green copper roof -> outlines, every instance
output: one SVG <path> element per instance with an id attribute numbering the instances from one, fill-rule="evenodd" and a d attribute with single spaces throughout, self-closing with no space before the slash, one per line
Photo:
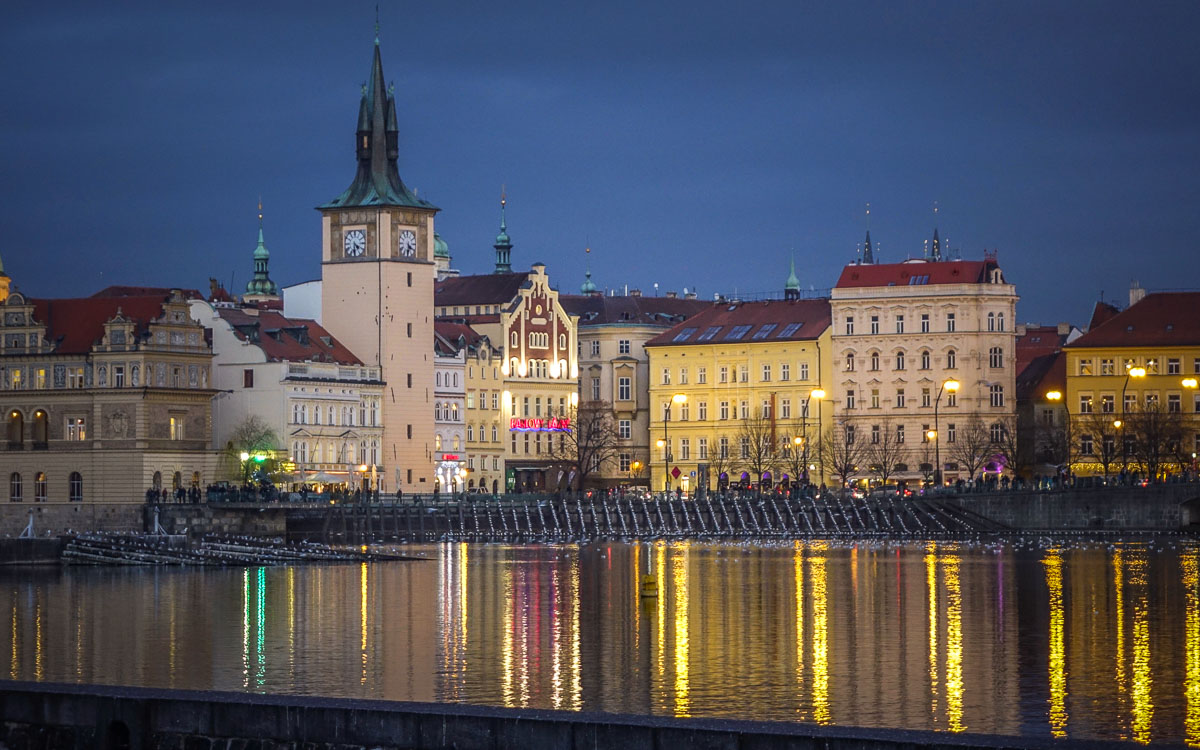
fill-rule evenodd
<path id="1" fill-rule="evenodd" d="M 441 237 L 439 233 L 434 232 L 434 257 L 444 257 L 449 258 L 448 245 Z"/>
<path id="2" fill-rule="evenodd" d="M 277 285 L 269 277 L 268 269 L 269 257 L 269 252 L 265 245 L 261 212 L 259 216 L 260 223 L 257 246 L 253 252 L 254 266 L 254 273 L 252 278 L 246 285 L 246 293 L 257 295 L 278 295 Z"/>
<path id="3" fill-rule="evenodd" d="M 591 294 L 597 291 L 596 285 L 592 282 L 590 270 L 586 271 L 586 277 L 585 282 L 581 285 L 580 290 L 582 294 Z"/>
<path id="4" fill-rule="evenodd" d="M 420 198 L 405 186 L 398 173 L 398 131 L 394 94 L 385 88 L 380 51 L 376 42 L 369 81 L 364 88 L 360 104 L 356 137 L 357 172 L 351 185 L 339 196 L 318 208 L 326 209 L 367 206 L 403 206 L 438 210 L 436 206 Z"/>
<path id="5" fill-rule="evenodd" d="M 511 254 L 512 244 L 506 230 L 506 219 L 505 214 L 506 200 L 502 195 L 501 202 L 501 216 L 500 229 L 493 247 L 496 252 L 496 261 L 494 273 L 511 273 Z"/>
<path id="6" fill-rule="evenodd" d="M 785 284 L 785 291 L 799 291 L 800 287 L 798 279 L 795 273 L 794 254 L 791 259 L 790 272 Z"/>

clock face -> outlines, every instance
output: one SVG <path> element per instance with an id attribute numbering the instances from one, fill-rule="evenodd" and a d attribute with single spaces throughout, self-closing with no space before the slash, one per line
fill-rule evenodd
<path id="1" fill-rule="evenodd" d="M 416 236 L 414 232 L 406 229 L 399 233 L 398 242 L 398 246 L 399 254 L 403 257 L 414 257 L 416 248 Z"/>
<path id="2" fill-rule="evenodd" d="M 346 256 L 351 257 L 359 257 L 364 253 L 366 236 L 364 230 L 360 229 L 354 229 L 346 232 L 344 236 L 344 251 Z"/>

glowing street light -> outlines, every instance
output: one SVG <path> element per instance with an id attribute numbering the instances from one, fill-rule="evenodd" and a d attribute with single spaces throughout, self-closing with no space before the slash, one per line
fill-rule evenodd
<path id="1" fill-rule="evenodd" d="M 939 409 L 940 401 L 943 391 L 948 391 L 952 393 L 957 392 L 960 386 L 959 380 L 949 379 L 942 383 L 939 389 L 934 405 L 934 428 L 932 435 L 935 445 L 935 475 L 934 479 L 936 487 L 941 487 L 943 483 L 943 479 L 942 472 L 943 468 L 940 458 L 940 442 L 939 435 L 940 431 L 939 422 Z"/>
<path id="2" fill-rule="evenodd" d="M 822 421 L 823 413 L 822 402 L 826 397 L 826 391 L 820 388 L 817 388 L 810 392 L 810 399 L 817 399 L 818 421 L 818 438 L 819 442 L 818 449 L 820 469 L 820 481 L 822 486 L 824 486 L 825 472 L 823 442 L 823 426 Z"/>
<path id="3" fill-rule="evenodd" d="M 658 446 L 664 449 L 664 475 L 665 491 L 669 492 L 671 479 L 670 474 L 670 463 L 671 457 L 669 449 L 668 436 L 668 424 L 670 420 L 671 412 L 671 406 L 685 403 L 688 400 L 686 394 L 676 393 L 672 397 L 665 410 L 664 417 L 664 438 L 658 442 Z"/>

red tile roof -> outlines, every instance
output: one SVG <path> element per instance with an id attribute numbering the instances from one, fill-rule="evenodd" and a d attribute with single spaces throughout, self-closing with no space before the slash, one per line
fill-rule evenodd
<path id="1" fill-rule="evenodd" d="M 1058 326 L 1027 326 L 1025 335 L 1017 337 L 1015 342 L 1016 372 L 1019 378 L 1021 372 L 1036 358 L 1055 353 L 1065 344 L 1067 336 L 1058 334 Z"/>
<path id="2" fill-rule="evenodd" d="M 462 305 L 505 304 L 513 300 L 519 290 L 528 280 L 529 272 L 508 273 L 451 277 L 435 283 L 435 307 Z"/>
<path id="3" fill-rule="evenodd" d="M 1047 354 L 1043 354 L 1033 358 L 1018 374 L 1016 380 L 1016 393 L 1019 401 L 1044 398 L 1045 392 L 1058 391 L 1066 395 L 1066 356 L 1062 351 Z"/>
<path id="4" fill-rule="evenodd" d="M 56 348 L 56 353 L 75 354 L 88 353 L 104 336 L 104 324 L 120 311 L 126 317 L 137 322 L 135 332 L 138 337 L 145 335 L 149 323 L 162 315 L 162 308 L 171 293 L 166 289 L 161 295 L 139 296 L 107 296 L 101 297 L 28 300 L 34 307 L 34 320 L 46 324 L 46 337 Z"/>
<path id="5" fill-rule="evenodd" d="M 1200 292 L 1151 293 L 1139 301 L 1091 329 L 1087 333 L 1067 346 L 1072 347 L 1135 347 L 1200 345 Z"/>
<path id="6" fill-rule="evenodd" d="M 462 346 L 470 347 L 479 342 L 483 337 L 467 324 L 451 321 L 435 320 L 434 326 L 435 340 L 435 349 L 451 355 Z"/>
<path id="7" fill-rule="evenodd" d="M 589 295 L 560 295 L 559 300 L 568 314 L 579 316 L 579 327 L 609 324 L 635 324 L 665 327 L 670 327 L 712 306 L 711 301 L 673 297 L 613 296 Z"/>
<path id="8" fill-rule="evenodd" d="M 112 285 L 92 294 L 92 298 L 133 297 L 140 297 L 157 296 L 167 298 L 174 289 L 171 288 Z M 203 295 L 196 289 L 181 289 L 184 298 L 189 300 L 196 299 L 204 299 Z"/>
<path id="9" fill-rule="evenodd" d="M 987 283 L 990 270 L 998 266 L 994 261 L 933 261 L 914 260 L 900 263 L 880 264 L 851 264 L 844 268 L 834 288 L 845 288 L 974 283 Z"/>
<path id="10" fill-rule="evenodd" d="M 660 346 L 706 344 L 719 344 L 737 341 L 744 343 L 817 339 L 831 324 L 831 309 L 829 300 L 821 298 L 800 300 L 774 300 L 738 303 L 714 303 L 704 310 L 647 342 L 645 346 Z"/>
<path id="11" fill-rule="evenodd" d="M 313 320 L 288 318 L 273 310 L 261 310 L 256 314 L 252 314 L 241 308 L 215 308 L 221 318 L 231 325 L 239 339 L 255 344 L 264 351 L 269 361 L 316 362 L 333 362 L 346 365 L 359 365 L 364 364 L 353 353 Z"/>
<path id="12" fill-rule="evenodd" d="M 1116 316 L 1121 310 L 1117 307 L 1109 303 L 1101 302 L 1097 302 L 1088 326 L 1089 331 L 1094 329 Z"/>

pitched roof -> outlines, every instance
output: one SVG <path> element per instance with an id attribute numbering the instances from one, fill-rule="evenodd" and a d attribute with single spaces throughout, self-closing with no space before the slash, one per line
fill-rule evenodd
<path id="1" fill-rule="evenodd" d="M 436 307 L 463 305 L 488 304 L 505 304 L 512 301 L 517 295 L 522 286 L 528 282 L 529 272 L 517 272 L 449 277 L 435 283 L 435 298 L 434 303 Z"/>
<path id="2" fill-rule="evenodd" d="M 1088 327 L 1089 331 L 1094 329 L 1111 319 L 1120 313 L 1120 309 L 1114 305 L 1100 301 L 1096 303 Z"/>
<path id="3" fill-rule="evenodd" d="M 1089 330 L 1089 332 L 1071 343 L 1068 347 L 1187 346 L 1200 345 L 1200 315 L 1196 315 L 1200 307 L 1200 292 L 1150 293 L 1141 300 Z"/>
<path id="4" fill-rule="evenodd" d="M 1023 369 L 1018 371 L 1016 379 L 1016 392 L 1018 401 L 1044 397 L 1045 392 L 1053 391 L 1066 392 L 1066 356 L 1061 350 L 1046 354 L 1042 354 L 1032 358 Z"/>
<path id="5" fill-rule="evenodd" d="M 645 346 L 660 346 L 728 343 L 734 341 L 749 343 L 817 339 L 831 324 L 831 308 L 828 298 L 800 300 L 774 300 L 740 303 L 716 303 L 647 342 Z"/>
<path id="6" fill-rule="evenodd" d="M 911 260 L 906 262 L 885 264 L 849 264 L 843 270 L 834 288 L 851 288 L 940 284 L 987 283 L 990 270 L 998 267 L 994 261 L 945 261 L 933 262 L 921 260 Z"/>
<path id="7" fill-rule="evenodd" d="M 269 361 L 314 362 L 331 362 L 347 365 L 359 365 L 363 364 L 353 353 L 313 320 L 288 318 L 273 310 L 259 310 L 255 315 L 242 308 L 219 307 L 214 311 L 232 327 L 237 338 L 261 348 Z"/>
<path id="8" fill-rule="evenodd" d="M 1036 358 L 1056 352 L 1066 343 L 1067 335 L 1059 334 L 1058 326 L 1027 326 L 1025 334 L 1016 338 L 1015 343 L 1016 371 L 1019 377 L 1021 372 Z"/>
<path id="9" fill-rule="evenodd" d="M 648 325 L 668 328 L 712 306 L 713 302 L 696 299 L 662 297 L 579 295 L 560 295 L 559 301 L 568 314 L 579 316 L 579 327 L 613 324 Z"/>
<path id="10" fill-rule="evenodd" d="M 453 354 L 463 347 L 470 347 L 476 345 L 483 337 L 469 325 L 459 322 L 440 320 L 435 320 L 434 325 L 435 343 L 435 351 L 447 354 Z"/>
<path id="11" fill-rule="evenodd" d="M 164 301 L 175 289 L 168 287 L 154 287 L 111 285 L 91 295 L 92 298 L 137 297 L 154 296 L 161 297 Z M 179 289 L 186 300 L 204 299 L 203 295 L 196 289 Z"/>
<path id="12" fill-rule="evenodd" d="M 33 315 L 35 320 L 46 325 L 46 339 L 56 346 L 55 353 L 74 354 L 88 353 L 104 336 L 104 324 L 119 312 L 126 317 L 136 322 L 135 335 L 140 338 L 146 334 L 149 323 L 162 315 L 163 305 L 170 296 L 170 289 L 161 294 L 132 296 L 95 296 L 87 298 L 33 299 L 28 300 L 34 307 Z"/>

